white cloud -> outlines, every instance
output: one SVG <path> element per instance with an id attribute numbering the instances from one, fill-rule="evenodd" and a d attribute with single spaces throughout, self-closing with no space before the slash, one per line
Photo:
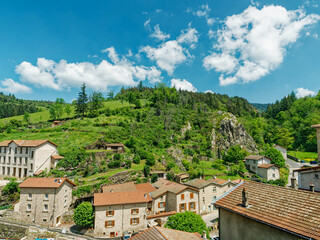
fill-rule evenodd
<path id="1" fill-rule="evenodd" d="M 215 21 L 214 18 L 207 18 L 207 25 L 212 26 L 213 25 Z"/>
<path id="2" fill-rule="evenodd" d="M 178 90 L 184 90 L 192 92 L 197 92 L 197 89 L 192 85 L 193 84 L 184 79 L 180 80 L 182 79 L 172 79 L 171 82 L 171 87 L 175 87 Z"/>
<path id="3" fill-rule="evenodd" d="M 223 23 L 223 27 L 215 33 L 216 37 L 214 48 L 214 52 L 204 58 L 203 66 L 208 70 L 213 69 L 218 72 L 221 72 L 220 81 L 220 85 L 225 85 L 239 83 L 246 83 L 257 80 L 266 75 L 278 67 L 283 61 L 286 52 L 286 48 L 298 40 L 304 28 L 315 23 L 320 19 L 320 15 L 312 14 L 307 15 L 302 9 L 292 11 L 280 6 L 271 5 L 258 9 L 254 6 L 250 6 L 240 14 L 227 17 Z M 209 32 L 209 36 L 213 36 L 213 32 Z"/>
<path id="4" fill-rule="evenodd" d="M 16 66 L 16 71 L 20 76 L 21 81 L 33 84 L 39 87 L 45 87 L 57 90 L 67 89 L 71 87 L 79 87 L 84 82 L 89 88 L 102 91 L 106 91 L 110 86 L 133 86 L 137 85 L 139 81 L 147 80 L 151 83 L 159 82 L 161 79 L 161 72 L 155 67 L 136 66 L 130 61 L 123 57 L 120 60 L 116 52 L 113 47 L 112 47 L 105 50 L 109 57 L 113 63 L 103 59 L 99 64 L 94 64 L 89 62 L 69 63 L 65 60 L 61 60 L 60 62 L 56 62 L 42 58 L 38 58 L 37 64 L 35 66 L 28 62 L 22 62 L 20 65 Z"/>
<path id="5" fill-rule="evenodd" d="M 211 90 L 206 90 L 205 93 L 209 93 L 214 94 L 216 93 Z"/>
<path id="6" fill-rule="evenodd" d="M 19 93 L 31 93 L 32 91 L 32 89 L 27 86 L 14 81 L 15 80 L 8 78 L 10 79 L 6 79 L 0 82 L 0 91 L 3 92 L 14 94 Z"/>
<path id="7" fill-rule="evenodd" d="M 295 89 L 295 91 L 297 98 L 302 98 L 308 96 L 312 96 L 316 95 L 316 92 L 313 91 L 308 89 L 302 88 L 299 88 Z"/>
<path id="8" fill-rule="evenodd" d="M 144 21 L 144 25 L 145 29 L 150 30 L 150 20 L 151 22 L 150 17 L 145 23 Z"/>
<path id="9" fill-rule="evenodd" d="M 186 61 L 187 60 L 187 56 L 185 55 L 185 51 L 181 45 L 177 42 L 177 41 L 173 40 L 172 41 L 168 41 L 162 44 L 157 48 L 155 48 L 148 46 L 142 47 L 140 51 L 146 53 L 148 58 L 155 61 L 160 68 L 166 71 L 169 75 L 173 74 L 173 72 L 176 67 L 176 65 L 180 64 Z"/>
<path id="10" fill-rule="evenodd" d="M 201 18 L 205 18 L 207 20 L 207 24 L 208 26 L 212 26 L 213 25 L 215 21 L 214 18 L 210 18 L 209 15 L 209 14 L 211 10 L 209 6 L 207 5 L 209 4 L 204 4 L 206 5 L 201 5 L 197 11 L 192 13 L 194 14 L 193 15 L 197 16 Z"/>
<path id="11" fill-rule="evenodd" d="M 178 43 L 183 43 L 190 44 L 191 48 L 193 48 L 196 46 L 193 44 L 198 42 L 198 32 L 195 28 L 191 28 L 189 23 L 189 28 L 185 30 L 182 30 L 180 35 L 177 39 Z"/>
<path id="12" fill-rule="evenodd" d="M 209 29 L 208 34 L 209 39 L 213 38 L 215 34 L 216 33 L 212 30 L 210 30 Z"/>
<path id="13" fill-rule="evenodd" d="M 158 13 L 162 12 L 162 9 L 156 9 L 157 14 Z"/>
<path id="14" fill-rule="evenodd" d="M 168 38 L 170 38 L 170 34 L 166 34 L 160 30 L 159 24 L 158 23 L 155 27 L 154 25 L 154 31 L 151 35 L 151 37 L 155 38 L 155 39 L 160 41 L 164 41 Z"/>

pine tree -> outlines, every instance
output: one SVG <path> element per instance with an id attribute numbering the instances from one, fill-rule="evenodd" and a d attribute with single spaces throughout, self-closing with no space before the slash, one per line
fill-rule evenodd
<path id="1" fill-rule="evenodd" d="M 77 103 L 76 107 L 76 111 L 77 115 L 80 115 L 85 116 L 85 115 L 87 111 L 88 106 L 87 105 L 88 101 L 88 97 L 86 93 L 86 86 L 84 82 L 81 87 L 81 89 L 78 95 Z"/>

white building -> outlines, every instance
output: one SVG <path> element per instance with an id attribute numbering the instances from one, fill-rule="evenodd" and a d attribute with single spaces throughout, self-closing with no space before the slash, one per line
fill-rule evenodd
<path id="1" fill-rule="evenodd" d="M 8 140 L 0 142 L 0 176 L 7 176 L 20 178 L 30 176 L 37 174 L 45 170 L 49 170 L 57 165 L 58 160 L 63 158 L 58 154 L 57 145 L 47 140 Z"/>
<path id="2" fill-rule="evenodd" d="M 246 157 L 245 158 L 245 164 L 248 170 L 250 170 L 255 173 L 261 177 L 266 179 L 266 181 L 279 179 L 280 175 L 279 168 L 273 164 L 271 164 L 271 159 L 265 156 L 255 155 L 250 155 Z"/>
<path id="3" fill-rule="evenodd" d="M 274 145 L 273 148 L 274 148 L 281 152 L 281 153 L 285 160 L 287 160 L 287 149 L 285 147 L 278 145 Z"/>

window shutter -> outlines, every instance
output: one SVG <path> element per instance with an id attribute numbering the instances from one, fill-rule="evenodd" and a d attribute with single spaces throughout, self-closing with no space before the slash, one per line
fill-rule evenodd
<path id="1" fill-rule="evenodd" d="M 179 206 L 179 210 L 181 213 L 181 208 L 182 204 L 180 204 Z"/>
<path id="2" fill-rule="evenodd" d="M 130 220 L 130 224 L 132 225 L 132 217 Z"/>
<path id="3" fill-rule="evenodd" d="M 160 201 L 158 204 L 158 208 L 160 208 Z"/>
<path id="4" fill-rule="evenodd" d="M 164 208 L 166 206 L 166 202 L 164 202 L 163 204 Z"/>
<path id="5" fill-rule="evenodd" d="M 109 216 L 109 211 L 106 211 L 106 216 Z"/>
<path id="6" fill-rule="evenodd" d="M 184 209 L 186 212 L 186 203 L 184 203 Z"/>
<path id="7" fill-rule="evenodd" d="M 112 217 L 114 214 L 114 209 L 112 212 Z"/>
<path id="8" fill-rule="evenodd" d="M 190 198 L 194 198 L 194 194 L 192 193 L 190 193 Z"/>
<path id="9" fill-rule="evenodd" d="M 189 211 L 191 209 L 190 206 L 191 208 L 191 203 L 188 203 L 189 206 L 188 207 Z"/>
<path id="10" fill-rule="evenodd" d="M 137 218 L 137 224 L 139 224 L 139 218 Z"/>
<path id="11" fill-rule="evenodd" d="M 139 209 L 137 209 L 137 214 L 139 214 Z"/>
<path id="12" fill-rule="evenodd" d="M 114 226 L 115 225 L 115 221 L 113 220 L 112 222 L 112 226 Z"/>
<path id="13" fill-rule="evenodd" d="M 133 213 L 133 209 L 131 209 L 131 216 Z"/>
<path id="14" fill-rule="evenodd" d="M 108 221 L 105 221 L 105 226 L 107 229 L 108 225 Z"/>

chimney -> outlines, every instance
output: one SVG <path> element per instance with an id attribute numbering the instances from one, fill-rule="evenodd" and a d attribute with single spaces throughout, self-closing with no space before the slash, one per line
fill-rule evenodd
<path id="1" fill-rule="evenodd" d="M 243 188 L 242 195 L 242 206 L 244 207 L 248 207 L 249 206 L 248 199 L 248 191 L 247 193 L 246 188 Z"/>
<path id="2" fill-rule="evenodd" d="M 202 235 L 202 239 L 206 240 L 207 239 L 206 236 L 206 231 L 204 230 Z"/>
<path id="3" fill-rule="evenodd" d="M 312 181 L 310 184 L 310 191 L 313 192 L 314 192 L 314 189 L 315 187 Z"/>
<path id="4" fill-rule="evenodd" d="M 295 182 L 297 182 L 295 177 L 293 176 L 291 179 L 291 187 L 296 190 L 297 190 L 297 183 Z"/>

